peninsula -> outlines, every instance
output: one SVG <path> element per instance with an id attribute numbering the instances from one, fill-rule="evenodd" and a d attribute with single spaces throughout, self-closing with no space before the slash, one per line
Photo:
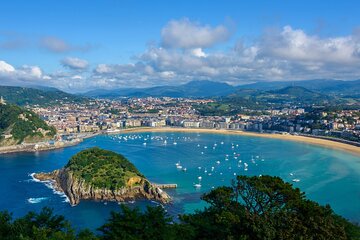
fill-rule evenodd
<path id="1" fill-rule="evenodd" d="M 34 174 L 34 178 L 43 181 L 51 181 L 55 189 L 65 193 L 69 200 L 72 206 L 79 204 L 80 200 L 114 201 L 120 202 L 142 198 L 157 201 L 161 203 L 169 203 L 171 199 L 169 195 L 160 188 L 168 185 L 159 185 L 153 184 L 148 180 L 137 170 L 135 166 L 131 163 L 123 156 L 114 152 L 94 147 L 82 151 L 73 156 L 65 167 L 49 173 L 40 173 Z"/>

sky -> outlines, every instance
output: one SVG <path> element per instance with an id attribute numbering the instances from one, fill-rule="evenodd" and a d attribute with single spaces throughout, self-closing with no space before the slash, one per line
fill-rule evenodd
<path id="1" fill-rule="evenodd" d="M 360 79 L 360 1 L 352 0 L 345 1 L 283 0 L 262 1 L 198 0 L 164 1 L 154 0 L 149 1 L 125 0 L 61 0 L 2 0 L 0 7 L 0 85 L 33 86 L 37 85 L 55 87 L 70 92 L 82 92 L 95 89 L 109 89 L 181 84 L 194 80 L 212 80 L 237 85 L 260 81 L 331 79 L 349 80 Z"/>

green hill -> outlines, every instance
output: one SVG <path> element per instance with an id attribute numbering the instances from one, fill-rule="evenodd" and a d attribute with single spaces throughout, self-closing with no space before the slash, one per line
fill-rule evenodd
<path id="1" fill-rule="evenodd" d="M 81 179 L 95 187 L 101 188 L 105 187 L 108 189 L 117 189 L 128 185 L 130 179 L 141 178 L 145 177 L 136 169 L 137 168 L 123 156 L 114 152 L 105 150 L 96 147 L 88 149 L 84 150 L 73 156 L 65 167 L 72 172 L 74 176 Z"/>
<path id="2" fill-rule="evenodd" d="M 84 102 L 88 100 L 87 98 L 66 93 L 57 89 L 51 88 L 44 88 L 40 89 L 32 88 L 21 87 L 5 86 L 0 86 L 0 94 L 7 102 L 22 106 L 29 105 L 37 105 L 46 106 L 59 104 L 64 103 L 73 103 Z"/>
<path id="3" fill-rule="evenodd" d="M 3 146 L 19 144 L 23 142 L 35 142 L 47 139 L 53 138 L 56 133 L 55 127 L 50 127 L 33 112 L 22 108 L 18 106 L 10 104 L 0 104 L 0 146 Z"/>
<path id="4" fill-rule="evenodd" d="M 171 199 L 169 195 L 155 184 L 150 183 L 136 168 L 136 167 L 123 156 L 111 151 L 101 149 L 97 147 L 84 150 L 73 156 L 65 167 L 49 173 L 38 173 L 33 176 L 40 181 L 52 181 L 56 189 L 65 193 L 68 198 L 71 205 L 74 206 L 80 203 L 80 200 L 111 201 L 123 202 L 128 200 L 143 199 L 147 199 L 157 201 L 163 203 L 168 203 Z"/>

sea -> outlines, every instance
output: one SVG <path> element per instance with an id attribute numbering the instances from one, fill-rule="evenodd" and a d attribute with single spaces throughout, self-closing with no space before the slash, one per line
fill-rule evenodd
<path id="1" fill-rule="evenodd" d="M 177 184 L 178 188 L 166 190 L 173 199 L 172 203 L 164 206 L 168 214 L 176 220 L 179 214 L 191 213 L 198 209 L 202 209 L 207 205 L 199 198 L 205 193 L 218 186 L 230 186 L 237 175 L 247 175 L 252 176 L 267 175 L 278 176 L 306 193 L 306 197 L 323 205 L 330 204 L 336 213 L 354 222 L 360 222 L 360 156 L 343 151 L 299 142 L 249 136 L 202 133 L 177 133 L 167 132 L 157 133 L 146 132 L 114 135 L 102 135 L 87 139 L 78 145 L 66 148 L 49 151 L 29 153 L 17 153 L 0 155 L 0 211 L 8 211 L 12 213 L 14 218 L 22 216 L 31 211 L 39 211 L 44 207 L 49 207 L 53 209 L 54 213 L 64 215 L 77 230 L 87 228 L 94 230 L 103 225 L 110 215 L 110 211 L 119 211 L 120 207 L 118 203 L 109 202 L 82 201 L 79 205 L 71 207 L 64 194 L 54 191 L 49 183 L 43 183 L 34 180 L 31 175 L 37 172 L 49 172 L 64 166 L 73 155 L 84 149 L 96 146 L 122 154 L 127 158 L 152 182 Z M 149 205 L 154 207 L 159 203 L 143 200 L 138 200 L 133 202 L 125 202 L 129 207 L 138 207 L 143 210 Z"/>

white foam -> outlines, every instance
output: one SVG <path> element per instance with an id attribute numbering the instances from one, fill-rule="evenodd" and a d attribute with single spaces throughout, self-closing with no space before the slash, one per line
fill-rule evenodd
<path id="1" fill-rule="evenodd" d="M 38 179 L 37 179 L 34 177 L 35 173 L 32 173 L 28 175 L 32 177 L 31 181 L 44 183 L 46 187 L 47 187 L 52 190 L 54 194 L 58 195 L 63 198 L 65 198 L 66 199 L 62 202 L 70 202 L 68 198 L 64 192 L 59 191 L 55 189 L 54 185 L 54 181 L 48 180 L 42 181 Z"/>
<path id="2" fill-rule="evenodd" d="M 33 179 L 30 179 L 30 181 L 37 182 L 42 182 L 40 180 L 35 178 L 34 175 L 37 173 L 32 173 L 28 175 Z"/>
<path id="3" fill-rule="evenodd" d="M 28 198 L 27 201 L 32 204 L 40 203 L 41 202 L 49 198 L 45 197 L 40 197 L 38 198 Z"/>

